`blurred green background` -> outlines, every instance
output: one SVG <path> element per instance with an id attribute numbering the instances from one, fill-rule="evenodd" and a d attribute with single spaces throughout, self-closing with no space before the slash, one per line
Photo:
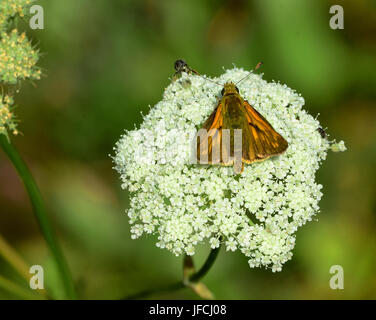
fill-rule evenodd
<path id="1" fill-rule="evenodd" d="M 203 282 L 221 299 L 376 299 L 376 91 L 376 2 L 369 0 L 348 1 L 286 0 L 209 0 L 133 0 L 79 0 L 39 1 L 45 11 L 45 29 L 27 32 L 43 53 L 40 62 L 46 76 L 34 86 L 24 82 L 16 99 L 16 114 L 21 121 L 19 128 L 23 135 L 12 139 L 35 175 L 70 265 L 81 299 L 118 299 L 141 290 L 180 280 L 182 259 L 156 247 L 154 236 L 131 241 L 126 210 L 128 203 L 127 193 L 123 191 L 109 155 L 124 129 L 132 129 L 142 121 L 141 112 L 146 113 L 149 106 L 158 102 L 173 73 L 173 62 L 181 57 L 200 73 L 216 76 L 234 65 L 251 70 L 259 60 L 264 62 L 261 72 L 267 80 L 278 80 L 301 93 L 306 101 L 306 109 L 313 115 L 320 113 L 319 119 L 330 137 L 345 141 L 348 149 L 345 153 L 329 153 L 316 178 L 324 186 L 320 212 L 316 220 L 299 229 L 293 257 L 280 273 L 248 267 L 247 259 L 241 254 L 222 251 L 216 263 Z M 33 215 L 28 198 L 18 177 L 4 155 L 0 151 L 0 233 L 29 263 L 43 265 L 46 275 L 45 284 L 58 298 L 62 295 L 52 262 Z M 341 4 L 344 9 L 344 30 L 332 30 L 329 26 L 329 8 L 334 4 Z M 341 265 L 344 269 L 344 290 L 332 290 L 329 286 L 331 265 Z M 188 289 L 155 295 L 150 298 L 192 299 L 198 297 Z M 23 280 L 0 258 L 0 274 L 21 284 Z M 209 250 L 204 244 L 194 258 L 199 267 Z M 17 298 L 0 289 L 0 299 Z"/>

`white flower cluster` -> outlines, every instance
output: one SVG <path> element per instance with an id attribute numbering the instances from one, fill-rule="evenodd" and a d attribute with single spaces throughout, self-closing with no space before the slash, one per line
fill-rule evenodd
<path id="1" fill-rule="evenodd" d="M 202 77 L 183 73 L 182 77 L 168 86 L 164 93 L 163 100 L 156 104 L 145 117 L 140 129 L 126 132 L 115 146 L 115 168 L 121 174 L 122 187 L 129 190 L 131 197 L 128 213 L 131 225 L 132 238 L 137 238 L 144 234 L 158 234 L 157 246 L 168 250 L 177 255 L 184 254 L 193 255 L 197 244 L 207 241 L 213 249 L 222 243 L 230 251 L 240 250 L 248 258 L 250 267 L 271 267 L 273 271 L 280 271 L 283 264 L 291 258 L 295 242 L 295 232 L 319 211 L 318 203 L 322 195 L 321 186 L 315 182 L 315 173 L 328 151 L 334 144 L 321 136 L 317 130 L 320 126 L 319 121 L 302 109 L 305 100 L 288 86 L 263 80 L 260 75 L 252 74 L 238 85 L 240 95 L 262 114 L 289 143 L 287 151 L 283 154 L 264 161 L 246 165 L 242 174 L 235 174 L 232 167 L 192 164 L 190 160 L 192 132 L 196 132 L 215 108 L 222 88 L 216 84 Z M 237 82 L 249 73 L 241 69 L 235 68 L 225 72 L 221 77 L 212 79 L 218 83 Z M 337 148 L 341 151 L 345 149 L 342 141 Z"/>

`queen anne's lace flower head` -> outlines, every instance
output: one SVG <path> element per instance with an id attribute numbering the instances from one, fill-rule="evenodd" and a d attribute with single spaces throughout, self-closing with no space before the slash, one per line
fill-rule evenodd
<path id="1" fill-rule="evenodd" d="M 221 89 L 218 85 L 201 77 L 184 75 L 167 87 L 162 100 L 152 108 L 139 129 L 126 132 L 117 144 L 114 160 L 122 181 L 122 187 L 128 189 L 131 195 L 128 214 L 131 225 L 132 238 L 137 238 L 144 234 L 158 234 L 157 246 L 168 250 L 177 255 L 184 254 L 193 255 L 197 244 L 207 241 L 213 249 L 223 243 L 228 251 L 239 250 L 249 258 L 250 267 L 271 267 L 273 271 L 280 271 L 283 264 L 291 258 L 295 242 L 295 232 L 319 211 L 318 202 L 322 196 L 321 185 L 315 182 L 315 173 L 330 148 L 336 151 L 345 150 L 343 142 L 336 144 L 322 137 L 317 130 L 320 126 L 318 120 L 303 110 L 304 98 L 285 85 L 265 82 L 260 75 L 252 74 L 238 85 L 240 95 L 259 111 L 288 142 L 289 146 L 284 154 L 264 161 L 246 165 L 242 174 L 236 175 L 231 167 L 191 164 L 192 132 L 197 131 L 214 109 Z M 247 75 L 246 71 L 235 68 L 212 80 L 223 84 L 228 81 L 235 82 Z"/>

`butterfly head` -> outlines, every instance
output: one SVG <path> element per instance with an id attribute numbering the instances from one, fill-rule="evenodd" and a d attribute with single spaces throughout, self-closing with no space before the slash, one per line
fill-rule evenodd
<path id="1" fill-rule="evenodd" d="M 223 88 L 221 92 L 222 96 L 234 94 L 239 94 L 239 90 L 234 83 L 230 82 L 226 82 L 228 83 L 225 83 Z"/>

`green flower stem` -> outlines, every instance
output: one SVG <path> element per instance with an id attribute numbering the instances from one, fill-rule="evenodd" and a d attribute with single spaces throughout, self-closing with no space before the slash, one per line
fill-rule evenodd
<path id="1" fill-rule="evenodd" d="M 72 277 L 67 264 L 52 228 L 45 209 L 40 192 L 28 168 L 17 151 L 7 139 L 6 135 L 0 135 L 0 145 L 15 168 L 21 179 L 22 180 L 27 191 L 33 208 L 34 213 L 46 242 L 54 259 L 61 277 L 64 286 L 66 297 L 70 299 L 75 299 L 76 295 Z"/>
<path id="2" fill-rule="evenodd" d="M 45 299 L 47 298 L 41 295 L 38 295 L 27 289 L 5 278 L 1 276 L 0 277 L 0 288 L 9 292 L 13 294 L 22 299 L 34 300 L 38 300 Z"/>
<path id="3" fill-rule="evenodd" d="M 199 271 L 190 276 L 189 281 L 192 282 L 197 282 L 204 277 L 211 268 L 213 265 L 218 255 L 220 248 L 219 246 L 218 248 L 212 249 L 207 259 L 204 264 Z"/>
<path id="4" fill-rule="evenodd" d="M 125 298 L 126 300 L 137 299 L 141 299 L 154 294 L 158 293 L 169 292 L 181 289 L 187 287 L 187 284 L 183 280 L 172 284 L 153 289 L 142 291 L 136 294 L 130 295 Z M 197 272 L 192 274 L 189 278 L 189 282 L 196 283 L 200 280 L 206 275 L 213 265 L 219 253 L 220 247 L 216 248 L 217 249 L 212 249 L 210 253 L 203 266 Z"/>

